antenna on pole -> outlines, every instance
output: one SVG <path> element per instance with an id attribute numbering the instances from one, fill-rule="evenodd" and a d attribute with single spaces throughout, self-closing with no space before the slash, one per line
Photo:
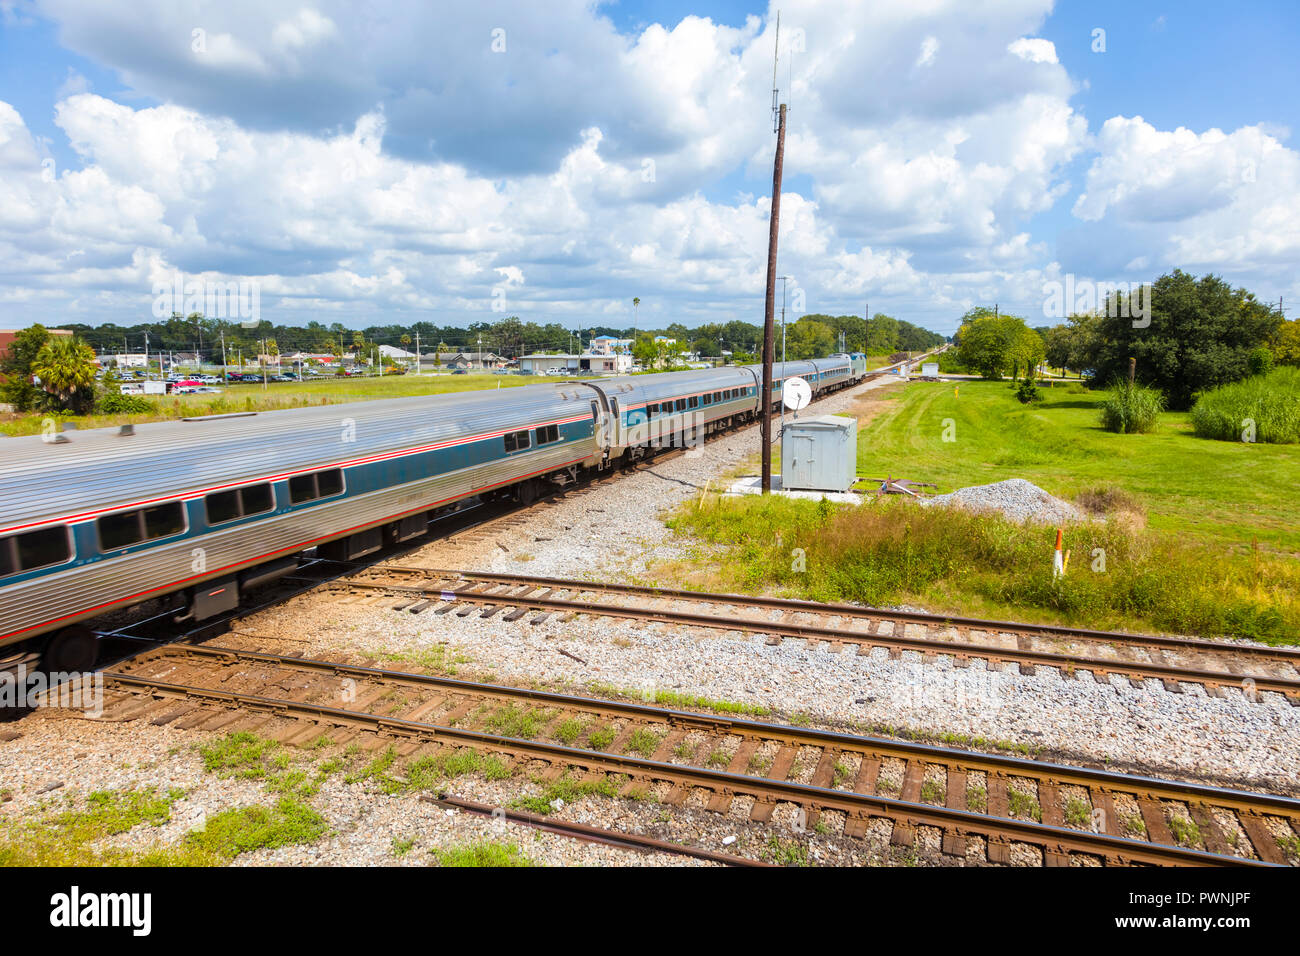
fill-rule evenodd
<path id="1" fill-rule="evenodd" d="M 777 14 L 774 47 L 774 59 L 772 91 L 773 132 L 777 134 L 779 127 L 779 108 L 778 104 L 779 92 L 777 77 L 779 54 L 780 11 L 778 9 Z"/>

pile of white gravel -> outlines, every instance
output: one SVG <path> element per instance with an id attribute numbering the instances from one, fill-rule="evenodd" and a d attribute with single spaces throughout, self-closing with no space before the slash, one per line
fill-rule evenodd
<path id="1" fill-rule="evenodd" d="M 927 504 L 961 508 L 977 512 L 998 512 L 1013 521 L 1055 524 L 1084 520 L 1085 516 L 1077 507 L 1052 495 L 1027 480 L 1016 478 L 985 485 L 968 487 L 949 493 L 922 500 Z"/>

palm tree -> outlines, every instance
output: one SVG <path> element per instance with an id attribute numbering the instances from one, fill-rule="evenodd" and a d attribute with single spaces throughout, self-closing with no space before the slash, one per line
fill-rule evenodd
<path id="1" fill-rule="evenodd" d="M 51 336 L 38 352 L 32 364 L 32 372 L 39 380 L 42 389 L 56 400 L 60 408 L 80 413 L 88 411 L 94 401 L 95 357 L 92 348 L 76 336 Z"/>

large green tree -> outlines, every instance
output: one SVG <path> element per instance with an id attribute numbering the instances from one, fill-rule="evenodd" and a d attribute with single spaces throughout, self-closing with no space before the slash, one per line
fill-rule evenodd
<path id="1" fill-rule="evenodd" d="M 41 348 L 32 364 L 32 372 L 39 380 L 41 387 L 48 397 L 47 403 L 57 409 L 82 414 L 89 411 L 94 404 L 96 367 L 94 351 L 76 336 L 59 335 L 50 337 Z"/>
<path id="2" fill-rule="evenodd" d="M 0 358 L 0 401 L 11 404 L 19 411 L 28 411 L 40 407 L 44 396 L 42 390 L 32 383 L 32 367 L 40 351 L 51 336 L 44 326 L 36 324 L 19 332 Z"/>
<path id="3" fill-rule="evenodd" d="M 1270 345 L 1275 361 L 1279 364 L 1292 365 L 1300 365 L 1300 319 L 1281 322 L 1271 340 Z"/>
<path id="4" fill-rule="evenodd" d="M 1124 296 L 1098 310 L 1094 334 L 1080 360 L 1103 384 L 1127 374 L 1130 357 L 1136 360 L 1136 380 L 1164 391 L 1170 408 L 1185 409 L 1192 406 L 1196 393 L 1247 377 L 1250 372 L 1250 355 L 1273 338 L 1284 318 L 1244 288 L 1233 288 L 1216 275 L 1198 278 L 1178 270 L 1161 277 L 1152 285 L 1149 302 L 1143 303 Z"/>
<path id="5" fill-rule="evenodd" d="M 978 307 L 966 312 L 956 338 L 959 361 L 988 379 L 999 379 L 1008 374 L 1015 375 L 1034 367 L 1043 361 L 1045 346 L 1042 336 L 1028 326 L 1022 317 L 998 313 L 984 307 Z"/>

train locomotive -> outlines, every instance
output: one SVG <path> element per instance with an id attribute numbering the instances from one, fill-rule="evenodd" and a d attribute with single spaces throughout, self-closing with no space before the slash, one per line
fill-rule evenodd
<path id="1" fill-rule="evenodd" d="M 727 366 L 714 369 L 606 378 L 258 413 L 210 416 L 152 424 L 3 440 L 0 468 L 0 667 L 33 660 L 48 671 L 83 671 L 94 665 L 96 641 L 87 623 L 108 612 L 159 598 L 169 603 L 178 620 L 201 620 L 236 608 L 245 592 L 294 572 L 305 552 L 349 562 L 425 533 L 431 519 L 472 499 L 511 497 L 525 504 L 554 488 L 754 420 L 761 414 L 762 366 Z M 774 365 L 773 405 L 779 402 L 781 383 L 795 374 L 808 380 L 816 397 L 853 385 L 866 375 L 865 357 L 856 354 Z"/>

